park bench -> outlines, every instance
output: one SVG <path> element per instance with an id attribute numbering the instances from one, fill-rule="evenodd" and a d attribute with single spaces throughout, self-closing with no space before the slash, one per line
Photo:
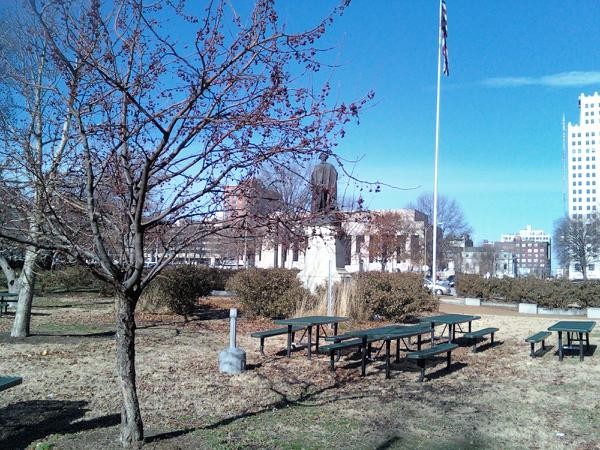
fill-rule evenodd
<path id="1" fill-rule="evenodd" d="M 338 360 L 339 358 L 339 352 L 344 349 L 356 347 L 360 350 L 362 346 L 362 339 L 358 338 L 348 339 L 346 339 L 339 341 L 320 347 L 320 351 L 324 353 L 329 353 L 330 361 L 330 370 L 334 372 L 335 368 L 334 363 L 336 359 L 334 354 L 337 350 L 338 354 Z M 379 339 L 372 338 L 374 339 L 367 339 L 367 343 L 369 345 Z M 337 336 L 327 337 L 326 339 L 330 340 L 338 337 Z M 370 357 L 370 347 L 368 351 Z"/>
<path id="2" fill-rule="evenodd" d="M 545 350 L 545 339 L 551 335 L 551 332 L 545 331 L 541 331 L 525 339 L 525 341 L 530 343 L 531 347 L 531 351 L 530 355 L 531 357 L 535 357 L 535 353 L 534 348 L 535 344 L 541 342 L 541 345 L 542 351 Z"/>
<path id="3" fill-rule="evenodd" d="M 491 344 L 495 343 L 494 342 L 494 334 L 500 329 L 492 327 L 465 333 L 464 332 L 463 336 L 468 339 L 472 340 L 473 344 L 472 351 L 474 353 L 477 351 L 476 346 L 478 339 L 483 337 L 487 335 L 491 335 Z"/>
<path id="4" fill-rule="evenodd" d="M 18 385 L 22 383 L 22 378 L 20 377 L 4 376 L 0 376 L 0 391 L 2 391 Z"/>
<path id="5" fill-rule="evenodd" d="M 251 337 L 258 338 L 260 339 L 260 353 L 264 356 L 264 342 L 265 338 L 280 335 L 284 335 L 288 333 L 288 327 L 283 327 L 281 328 L 273 329 L 251 333 Z M 295 332 L 306 328 L 302 326 L 292 326 L 292 341 L 294 341 L 294 336 Z"/>
<path id="6" fill-rule="evenodd" d="M 4 315 L 3 314 L 3 313 L 7 313 L 8 309 L 9 303 L 14 303 L 14 304 L 18 303 L 18 299 L 17 294 L 15 294 L 3 292 L 4 293 L 0 293 L 0 316 Z"/>
<path id="7" fill-rule="evenodd" d="M 420 374 L 418 382 L 423 382 L 425 371 L 425 364 L 426 360 L 431 359 L 436 356 L 443 353 L 447 353 L 447 365 L 446 369 L 449 369 L 451 364 L 451 352 L 459 346 L 457 344 L 449 343 L 443 343 L 423 350 L 407 353 L 407 359 L 415 360 L 420 370 Z"/>

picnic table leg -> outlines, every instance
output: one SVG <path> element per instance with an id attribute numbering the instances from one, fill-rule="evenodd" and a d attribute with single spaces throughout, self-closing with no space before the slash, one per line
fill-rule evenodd
<path id="1" fill-rule="evenodd" d="M 433 321 L 431 324 L 431 347 L 433 348 L 435 344 L 434 345 L 434 340 L 435 336 L 434 333 L 435 327 Z"/>
<path id="2" fill-rule="evenodd" d="M 451 351 L 447 352 L 447 370 L 449 370 L 451 366 L 451 352 L 449 352 Z"/>
<path id="3" fill-rule="evenodd" d="M 559 361 L 562 361 L 563 359 L 563 355 L 562 336 L 562 331 L 558 331 L 558 345 L 559 357 Z"/>
<path id="4" fill-rule="evenodd" d="M 312 325 L 310 326 L 308 326 L 308 359 L 311 359 L 312 355 Z"/>
<path id="5" fill-rule="evenodd" d="M 584 359 L 583 339 L 583 333 L 581 332 L 578 333 L 580 348 L 580 361 L 583 361 Z"/>
<path id="6" fill-rule="evenodd" d="M 316 327 L 316 333 L 317 331 L 316 338 L 316 351 L 318 354 L 319 350 L 319 343 L 320 331 L 320 327 L 318 324 Z"/>
<path id="7" fill-rule="evenodd" d="M 452 334 L 452 339 L 449 341 L 452 342 L 455 340 L 456 336 L 455 337 L 456 329 L 456 324 L 454 324 L 451 326 Z"/>
<path id="8" fill-rule="evenodd" d="M 423 359 L 419 359 L 417 363 L 419 368 L 420 368 L 420 375 L 418 381 L 418 382 L 422 382 L 424 378 L 425 368 L 425 360 Z"/>
<path id="9" fill-rule="evenodd" d="M 421 346 L 422 340 L 421 334 L 419 334 L 417 338 L 417 348 L 419 352 L 421 350 Z"/>
<path id="10" fill-rule="evenodd" d="M 472 330 L 472 321 L 469 321 L 468 324 L 468 332 L 470 333 Z"/>
<path id="11" fill-rule="evenodd" d="M 331 371 L 335 371 L 335 370 L 334 361 L 335 363 L 334 351 L 332 350 L 330 350 L 330 369 Z"/>
<path id="12" fill-rule="evenodd" d="M 366 368 L 367 348 L 367 337 L 363 335 L 362 342 L 362 349 L 361 370 L 361 375 L 364 377 L 366 373 Z"/>
<path id="13" fill-rule="evenodd" d="M 291 355 L 292 334 L 292 325 L 288 325 L 287 340 L 287 357 L 289 358 Z"/>
<path id="14" fill-rule="evenodd" d="M 338 330 L 338 324 L 336 321 L 333 325 L 333 335 L 336 336 L 337 336 Z"/>
<path id="15" fill-rule="evenodd" d="M 534 357 L 534 342 L 532 342 L 530 343 L 531 347 L 531 351 L 530 356 L 533 357 Z M 543 348 L 543 343 L 542 346 Z"/>
<path id="16" fill-rule="evenodd" d="M 389 339 L 385 341 L 386 351 L 386 378 L 389 379 L 390 377 L 390 343 L 391 341 Z"/>
<path id="17" fill-rule="evenodd" d="M 589 350 L 589 332 L 586 332 L 586 350 L 590 351 Z"/>
<path id="18" fill-rule="evenodd" d="M 400 339 L 397 339 L 396 342 L 396 363 L 400 362 L 399 361 L 400 349 Z"/>
<path id="19" fill-rule="evenodd" d="M 572 343 L 571 340 L 572 340 L 571 337 L 571 333 L 569 332 L 567 332 L 567 345 L 570 347 Z"/>

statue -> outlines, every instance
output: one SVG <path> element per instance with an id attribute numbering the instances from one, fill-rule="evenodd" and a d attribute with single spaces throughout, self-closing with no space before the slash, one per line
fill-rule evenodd
<path id="1" fill-rule="evenodd" d="M 332 211 L 336 209 L 337 191 L 337 179 L 338 175 L 334 166 L 326 161 L 328 157 L 327 153 L 322 153 L 319 157 L 321 162 L 315 166 L 311 176 L 311 188 L 312 192 L 311 211 L 315 213 Z"/>

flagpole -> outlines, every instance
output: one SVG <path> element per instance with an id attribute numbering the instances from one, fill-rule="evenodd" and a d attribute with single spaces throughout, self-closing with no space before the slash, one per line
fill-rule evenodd
<path id="1" fill-rule="evenodd" d="M 438 36 L 438 50 L 437 73 L 436 115 L 435 138 L 434 176 L 433 209 L 433 236 L 432 269 L 432 281 L 435 287 L 437 268 L 437 226 L 438 222 L 437 218 L 438 202 L 438 171 L 439 149 L 439 133 L 440 111 L 440 98 L 441 76 L 441 67 L 442 27 L 439 25 Z M 442 24 L 442 0 L 440 0 L 439 13 L 439 24 Z"/>

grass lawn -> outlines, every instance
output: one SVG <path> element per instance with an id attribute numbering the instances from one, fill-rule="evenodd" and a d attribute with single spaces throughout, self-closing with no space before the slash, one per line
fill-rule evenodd
<path id="1" fill-rule="evenodd" d="M 567 356 L 562 363 L 557 362 L 555 335 L 548 340 L 553 347 L 541 357 L 531 359 L 525 337 L 550 326 L 557 319 L 502 314 L 485 308 L 470 310 L 446 306 L 441 309 L 482 315 L 482 319 L 474 323 L 474 329 L 490 326 L 500 327 L 495 347 L 485 346 L 474 355 L 466 343 L 453 353 L 452 370 L 446 374 L 444 358 L 428 368 L 426 382 L 417 384 L 418 371 L 415 365 L 404 360 L 393 365 L 392 378 L 386 381 L 381 359 L 369 364 L 366 378 L 361 378 L 358 358 L 342 357 L 334 374 L 328 370 L 328 357 L 318 356 L 309 362 L 301 349 L 289 359 L 284 356 L 285 336 L 266 339 L 266 358 L 258 353 L 258 342 L 249 337 L 250 332 L 271 327 L 269 320 L 240 318 L 237 344 L 246 349 L 248 370 L 241 375 L 229 376 L 218 373 L 218 352 L 228 345 L 228 321 L 225 312 L 232 304 L 228 299 L 210 299 L 201 307 L 197 316 L 187 323 L 177 316 L 142 314 L 138 316 L 137 353 L 138 388 L 148 448 L 195 448 L 374 449 L 563 448 L 586 449 L 600 448 L 600 353 L 596 348 L 600 339 L 600 325 L 590 336 L 592 347 L 582 364 L 576 356 Z M 14 317 L 11 313 L 0 318 L 0 374 L 23 376 L 24 384 L 0 393 L 0 448 L 54 448 L 59 449 L 118 448 L 119 397 L 115 368 L 113 310 L 111 300 L 88 294 L 35 299 L 31 338 L 13 340 L 7 337 Z M 382 324 L 346 324 L 350 328 Z"/>

